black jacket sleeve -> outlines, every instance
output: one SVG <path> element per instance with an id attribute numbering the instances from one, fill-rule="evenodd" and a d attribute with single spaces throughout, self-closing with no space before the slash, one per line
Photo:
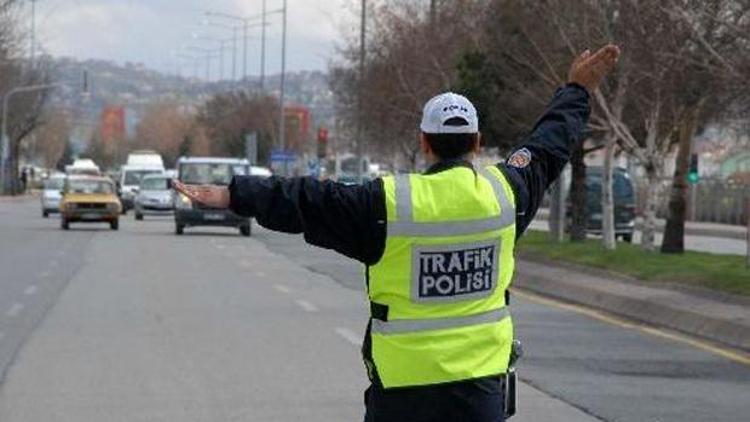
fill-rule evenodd
<path id="1" fill-rule="evenodd" d="M 272 230 L 295 234 L 303 234 L 306 241 L 313 245 L 330 249 L 368 265 L 376 263 L 381 257 L 385 244 L 386 214 L 382 180 L 378 179 L 361 185 L 346 185 L 330 181 L 320 181 L 308 177 L 296 178 L 236 176 L 230 185 L 230 208 L 239 215 L 255 218 L 260 225 Z"/>
<path id="2" fill-rule="evenodd" d="M 517 232 L 519 236 L 524 232 L 535 216 L 542 201 L 546 190 L 558 177 L 569 160 L 576 143 L 581 141 L 590 115 L 589 95 L 585 88 L 575 84 L 569 84 L 557 91 L 546 111 L 537 122 L 531 134 L 515 149 L 506 162 L 497 165 L 508 178 L 516 193 L 517 216 Z"/>

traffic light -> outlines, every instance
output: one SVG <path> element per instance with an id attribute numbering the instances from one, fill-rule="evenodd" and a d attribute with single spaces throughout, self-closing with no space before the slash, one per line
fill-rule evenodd
<path id="1" fill-rule="evenodd" d="M 687 177 L 690 184 L 697 184 L 699 181 L 699 161 L 698 154 L 692 154 L 690 158 L 690 165 L 688 175 Z"/>
<path id="2" fill-rule="evenodd" d="M 324 127 L 320 127 L 318 131 L 317 142 L 317 152 L 318 158 L 323 159 L 326 157 L 327 153 L 328 133 L 329 135 L 328 129 Z"/>

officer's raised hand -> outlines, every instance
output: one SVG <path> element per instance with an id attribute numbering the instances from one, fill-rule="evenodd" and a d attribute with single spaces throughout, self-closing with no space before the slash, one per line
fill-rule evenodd
<path id="1" fill-rule="evenodd" d="M 229 208 L 230 202 L 230 194 L 228 188 L 224 186 L 208 185 L 186 185 L 177 180 L 172 180 L 172 187 L 178 192 L 186 196 L 192 201 L 200 203 L 211 208 L 224 209 Z"/>
<path id="2" fill-rule="evenodd" d="M 584 87 L 590 94 L 594 93 L 601 83 L 604 77 L 611 71 L 618 60 L 620 55 L 620 50 L 618 46 L 611 44 L 602 48 L 593 54 L 588 50 L 584 51 L 581 55 L 577 57 L 571 66 L 568 79 L 568 83 L 575 83 Z"/>

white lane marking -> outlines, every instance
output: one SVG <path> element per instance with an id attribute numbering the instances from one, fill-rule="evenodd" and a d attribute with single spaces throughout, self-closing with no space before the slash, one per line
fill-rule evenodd
<path id="1" fill-rule="evenodd" d="M 41 272 L 38 276 L 38 278 L 43 279 L 43 278 L 47 278 L 51 276 L 51 273 L 47 271 L 43 271 L 45 272 Z"/>
<path id="2" fill-rule="evenodd" d="M 351 344 L 355 346 L 362 347 L 362 338 L 358 335 L 352 331 L 346 328 L 338 327 L 334 331 L 345 340 Z"/>
<path id="3" fill-rule="evenodd" d="M 308 312 L 317 312 L 319 309 L 313 304 L 307 301 L 303 300 L 299 299 L 301 300 L 296 300 L 295 303 L 303 309 Z"/>
<path id="4" fill-rule="evenodd" d="M 222 244 L 217 244 L 215 245 L 219 250 L 223 250 L 226 249 L 226 246 Z"/>
<path id="5" fill-rule="evenodd" d="M 36 285 L 31 285 L 25 289 L 24 294 L 28 296 L 35 295 L 38 290 L 38 289 Z"/>
<path id="6" fill-rule="evenodd" d="M 278 284 L 274 284 L 273 287 L 276 290 L 282 293 L 286 294 L 290 293 L 290 289 L 287 287 L 283 285 Z"/>
<path id="7" fill-rule="evenodd" d="M 267 274 L 261 271 L 257 271 L 256 274 L 260 277 L 265 277 L 266 275 Z"/>
<path id="8" fill-rule="evenodd" d="M 243 260 L 239 262 L 240 265 L 244 267 L 248 267 L 248 268 L 252 266 L 251 262 L 247 260 Z"/>
<path id="9" fill-rule="evenodd" d="M 19 315 L 24 308 L 24 305 L 20 303 L 14 303 L 8 310 L 6 313 L 6 316 L 11 317 L 15 317 Z"/>

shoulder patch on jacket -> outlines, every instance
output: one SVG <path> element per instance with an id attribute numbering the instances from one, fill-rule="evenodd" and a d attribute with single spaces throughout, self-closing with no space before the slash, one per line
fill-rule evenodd
<path id="1" fill-rule="evenodd" d="M 523 148 L 513 153 L 507 160 L 507 165 L 518 168 L 523 168 L 527 167 L 530 163 L 532 158 L 531 153 L 527 148 Z"/>

